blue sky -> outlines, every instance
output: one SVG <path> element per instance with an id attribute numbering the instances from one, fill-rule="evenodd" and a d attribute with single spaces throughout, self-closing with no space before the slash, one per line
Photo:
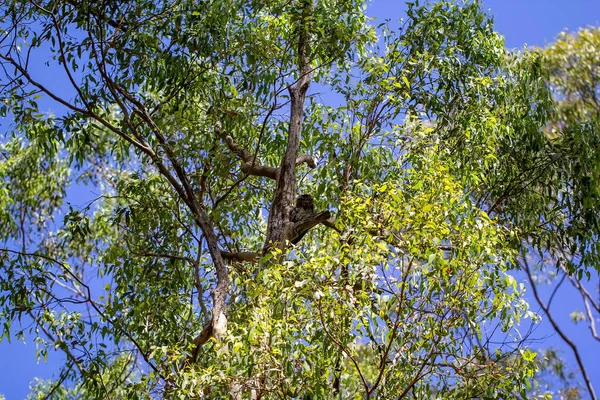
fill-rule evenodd
<path id="1" fill-rule="evenodd" d="M 484 0 L 484 6 L 494 17 L 496 30 L 504 36 L 508 48 L 521 48 L 525 45 L 532 46 L 542 46 L 552 42 L 560 32 L 566 29 L 573 31 L 586 26 L 600 25 L 600 0 Z M 4 394 L 8 400 L 22 399 L 27 396 L 29 383 L 36 377 L 50 378 L 63 357 L 59 354 L 50 354 L 49 363 L 36 363 L 35 344 L 30 340 L 25 344 L 13 340 L 12 345 L 4 341 L 0 344 L 0 394 Z M 579 304 L 572 291 L 567 290 L 557 297 L 553 306 L 557 319 L 566 327 L 566 331 L 579 345 L 589 370 L 596 391 L 600 391 L 600 368 L 594 368 L 600 349 L 598 342 L 594 342 L 585 326 L 575 326 L 569 322 L 569 315 Z M 401 11 L 404 7 L 403 1 L 383 0 L 372 0 L 369 9 L 369 15 L 384 18 L 400 16 Z M 565 347 L 546 324 L 542 324 L 535 332 L 534 337 L 547 340 L 544 345 L 552 344 L 564 349 Z M 574 367 L 572 356 L 565 350 L 565 355 L 571 362 L 570 366 Z M 84 200 L 73 199 L 74 204 L 83 204 Z"/>

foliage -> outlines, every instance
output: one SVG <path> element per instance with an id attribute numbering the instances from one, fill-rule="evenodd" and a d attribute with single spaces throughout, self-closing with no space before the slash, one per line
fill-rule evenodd
<path id="1" fill-rule="evenodd" d="M 587 394 L 592 398 L 596 398 L 588 370 L 581 356 L 581 345 L 569 337 L 565 328 L 553 314 L 551 307 L 552 298 L 560 292 L 565 292 L 563 282 L 567 281 L 571 283 L 567 289 L 582 299 L 581 308 L 570 315 L 574 323 L 582 322 L 588 325 L 593 339 L 600 340 L 596 326 L 596 321 L 600 306 L 591 292 L 598 287 L 598 194 L 597 180 L 598 172 L 598 131 L 600 104 L 598 100 L 599 89 L 598 85 L 600 38 L 598 28 L 588 28 L 575 33 L 562 32 L 555 43 L 538 50 L 543 66 L 548 70 L 547 85 L 551 89 L 553 98 L 553 110 L 551 118 L 544 131 L 547 143 L 546 148 L 554 161 L 547 167 L 562 184 L 555 193 L 552 201 L 565 220 L 560 229 L 551 230 L 546 248 L 539 249 L 540 259 L 522 263 L 530 277 L 531 283 L 536 299 L 546 314 L 549 322 L 575 357 L 579 374 L 566 374 L 567 366 L 551 348 L 544 353 L 540 377 L 544 386 L 555 391 L 562 398 L 582 398 Z M 551 297 L 545 301 L 539 293 L 538 285 L 552 283 Z"/>
<path id="2" fill-rule="evenodd" d="M 598 184 L 599 168 L 598 149 L 600 145 L 597 133 L 600 121 L 597 74 L 599 70 L 598 56 L 595 50 L 600 49 L 600 36 L 597 29 L 581 30 L 577 35 L 563 34 L 556 43 L 542 51 L 544 63 L 550 71 L 549 82 L 556 101 L 555 112 L 547 132 L 555 152 L 562 160 L 558 163 L 561 168 L 557 172 L 564 182 L 563 194 L 564 206 L 572 216 L 570 231 L 577 232 L 577 242 L 569 244 L 567 253 L 581 266 L 598 266 L 597 241 L 599 224 L 597 211 L 600 192 Z"/>
<path id="3" fill-rule="evenodd" d="M 509 355 L 500 350 L 491 354 L 487 353 L 495 320 L 502 316 L 506 331 L 520 320 L 527 308 L 516 292 L 514 279 L 506 274 L 506 262 L 511 256 L 505 245 L 505 236 L 486 215 L 473 208 L 459 184 L 448 177 L 446 168 L 431 156 L 412 161 L 422 164 L 402 176 L 378 186 L 359 186 L 340 206 L 340 220 L 352 227 L 352 233 L 341 246 L 337 235 L 330 235 L 314 245 L 296 250 L 294 259 L 260 272 L 255 279 L 243 275 L 236 279 L 243 288 L 231 310 L 233 317 L 252 316 L 250 323 L 232 330 L 230 346 L 237 358 L 227 360 L 227 367 L 243 376 L 251 359 L 258 360 L 259 379 L 273 383 L 272 390 L 281 397 L 298 397 L 303 392 L 322 399 L 332 392 L 328 370 L 342 357 L 345 366 L 341 378 L 342 398 L 362 398 L 365 392 L 376 393 L 378 398 L 391 398 L 410 389 L 411 396 L 427 397 L 440 392 L 447 398 L 512 396 L 533 372 L 533 365 L 520 357 L 503 363 Z M 456 343 L 473 340 L 473 344 L 456 347 Z M 421 211 L 425 202 L 432 210 Z"/>
<path id="4" fill-rule="evenodd" d="M 527 246 L 544 249 L 559 243 L 575 243 L 586 255 L 586 268 L 597 258 L 592 221 L 576 212 L 587 205 L 565 177 L 573 162 L 554 158 L 555 141 L 544 132 L 551 103 L 538 55 L 511 56 L 477 1 L 408 2 L 406 16 L 398 29 L 370 25 L 362 2 L 351 0 L 311 1 L 126 1 L 48 0 L 40 2 L 9 1 L 1 12 L 0 61 L 7 79 L 2 91 L 2 112 L 14 121 L 5 136 L 0 162 L 1 268 L 0 310 L 4 336 L 35 336 L 42 358 L 50 347 L 64 350 L 67 361 L 57 381 L 36 384 L 32 396 L 122 398 L 406 398 L 524 398 L 536 369 L 536 357 L 515 328 L 523 318 L 532 317 L 510 272 Z M 317 207 L 337 216 L 307 232 L 291 219 L 294 196 L 309 192 Z M 64 204 L 86 189 L 100 195 L 79 207 Z M 48 60 L 47 72 L 62 76 L 59 86 L 29 61 Z M 44 112 L 49 103 L 62 107 L 53 115 Z M 294 247 L 290 241 L 306 234 Z"/>
<path id="5" fill-rule="evenodd" d="M 564 355 L 559 353 L 556 349 L 551 348 L 538 353 L 539 370 L 536 377 L 538 383 L 537 394 L 531 398 L 538 399 L 552 398 L 555 393 L 560 399 L 573 400 L 582 399 L 584 392 L 577 380 L 577 373 L 567 370 L 567 367 L 563 359 Z"/>

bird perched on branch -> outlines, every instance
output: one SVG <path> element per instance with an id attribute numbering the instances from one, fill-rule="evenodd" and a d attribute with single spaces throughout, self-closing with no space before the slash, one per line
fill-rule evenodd
<path id="1" fill-rule="evenodd" d="M 296 204 L 291 213 L 290 220 L 293 224 L 293 230 L 294 234 L 291 240 L 291 244 L 298 244 L 300 241 L 309 230 L 320 223 L 323 223 L 331 217 L 331 213 L 328 211 L 319 212 L 315 213 L 314 199 L 310 195 L 306 194 L 302 194 L 296 198 Z"/>
<path id="2" fill-rule="evenodd" d="M 314 213 L 314 200 L 310 195 L 306 194 L 302 194 L 297 197 L 295 206 L 292 211 L 290 218 L 291 222 L 297 222 L 301 220 L 306 218 Z"/>

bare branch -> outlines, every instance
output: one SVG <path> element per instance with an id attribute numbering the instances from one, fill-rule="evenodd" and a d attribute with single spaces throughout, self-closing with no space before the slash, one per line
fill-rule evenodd
<path id="1" fill-rule="evenodd" d="M 568 272 L 565 267 L 561 267 L 565 275 L 568 276 L 570 281 L 573 285 L 580 293 L 585 307 L 590 329 L 592 335 L 596 340 L 600 341 L 600 336 L 597 331 L 595 323 L 595 318 L 593 312 L 592 307 L 597 311 L 599 311 L 598 304 L 595 303 L 590 294 L 581 283 L 578 279 L 568 274 Z"/>
<path id="2" fill-rule="evenodd" d="M 596 340 L 600 341 L 600 337 L 597 332 L 594 318 L 588 299 L 582 294 L 583 299 L 586 310 L 587 316 L 589 321 L 589 325 L 592 335 Z"/>
<path id="3" fill-rule="evenodd" d="M 311 169 L 315 169 L 317 165 L 313 157 L 309 155 L 299 155 L 301 156 L 297 157 L 296 162 L 297 165 L 304 163 L 306 163 Z"/>
<path id="4" fill-rule="evenodd" d="M 237 155 L 244 163 L 241 169 L 244 174 L 269 178 L 274 180 L 278 180 L 280 168 L 268 166 L 257 163 L 255 158 L 250 153 L 250 152 L 235 142 L 231 136 L 227 135 L 223 135 L 220 131 L 220 127 L 216 126 L 215 129 L 217 133 L 223 140 L 231 151 Z M 296 160 L 296 165 L 305 163 L 312 169 L 316 168 L 316 163 L 313 157 L 309 155 L 301 155 Z"/>
<path id="5" fill-rule="evenodd" d="M 223 259 L 234 262 L 257 262 L 260 258 L 260 254 L 256 252 L 233 252 L 221 251 L 221 255 Z"/>
<path id="6" fill-rule="evenodd" d="M 525 257 L 522 257 L 522 263 L 523 269 L 526 273 L 530 282 L 534 296 L 542 309 L 543 309 L 547 316 L 549 321 L 555 330 L 563 340 L 571 349 L 574 354 L 589 393 L 592 400 L 597 400 L 591 381 L 582 360 L 578 349 L 576 345 L 564 332 L 560 327 L 558 323 L 554 318 L 547 305 L 543 301 L 538 291 L 537 286 L 532 276 L 528 262 Z"/>

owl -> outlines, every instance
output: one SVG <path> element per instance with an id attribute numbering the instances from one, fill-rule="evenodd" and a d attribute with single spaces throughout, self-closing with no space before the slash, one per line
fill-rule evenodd
<path id="1" fill-rule="evenodd" d="M 331 216 L 330 211 L 315 212 L 315 208 L 313 199 L 310 195 L 302 194 L 296 198 L 296 205 L 293 209 L 290 216 L 290 220 L 293 224 L 294 230 L 294 235 L 290 242 L 293 244 L 297 244 L 306 234 L 312 228 L 321 223 L 326 223 Z"/>
<path id="2" fill-rule="evenodd" d="M 298 222 L 302 220 L 306 219 L 310 217 L 314 214 L 314 208 L 315 208 L 313 199 L 310 195 L 306 194 L 299 195 L 296 200 L 296 204 L 291 214 L 291 222 Z"/>

